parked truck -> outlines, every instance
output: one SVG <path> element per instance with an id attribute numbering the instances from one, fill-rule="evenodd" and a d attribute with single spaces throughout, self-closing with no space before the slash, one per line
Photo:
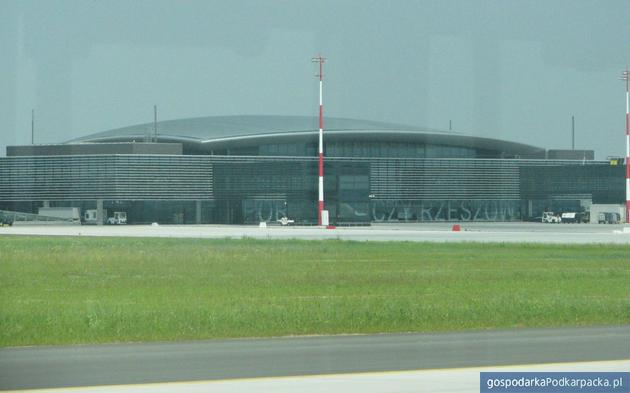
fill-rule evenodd
<path id="1" fill-rule="evenodd" d="M 88 225 L 95 225 L 99 224 L 97 216 L 97 209 L 86 209 L 83 215 L 83 219 L 82 223 Z M 107 216 L 107 211 L 108 210 L 104 209 L 102 215 L 100 224 L 104 224 L 106 220 Z"/>
<path id="2" fill-rule="evenodd" d="M 76 224 L 80 224 L 81 220 L 80 209 L 76 207 L 41 207 L 38 211 L 38 215 L 42 216 L 59 218 L 64 221 L 68 221 Z"/>

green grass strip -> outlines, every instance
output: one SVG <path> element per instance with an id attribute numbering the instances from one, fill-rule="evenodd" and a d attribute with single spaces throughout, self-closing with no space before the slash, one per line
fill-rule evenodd
<path id="1" fill-rule="evenodd" d="M 26 237 L 0 237 L 0 346 L 78 343 L 90 343 L 350 333 L 454 331 L 472 329 L 630 324 L 630 247 L 615 245 L 524 245 L 504 244 L 316 241 L 98 238 Z"/>

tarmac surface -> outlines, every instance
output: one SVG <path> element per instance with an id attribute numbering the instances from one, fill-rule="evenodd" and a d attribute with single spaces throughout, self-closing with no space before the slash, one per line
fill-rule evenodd
<path id="1" fill-rule="evenodd" d="M 380 384 L 384 378 L 419 375 L 429 379 L 430 374 L 418 374 L 418 370 L 446 369 L 456 371 L 464 367 L 494 367 L 504 365 L 604 361 L 616 360 L 606 364 L 615 371 L 627 371 L 630 364 L 630 325 L 615 327 L 510 330 L 432 334 L 395 334 L 224 340 L 174 343 L 162 343 L 33 347 L 0 349 L 0 389 L 25 389 L 109 385 L 129 385 L 122 391 L 133 391 L 145 384 L 199 381 L 206 381 L 206 385 L 200 384 L 187 385 L 192 387 L 206 386 L 208 381 L 261 378 L 275 377 L 272 384 L 265 378 L 269 391 L 302 391 L 300 379 L 296 379 L 284 390 L 279 390 L 278 377 L 334 374 L 337 381 L 349 379 L 343 374 L 370 373 L 367 380 Z M 416 373 L 387 374 L 383 371 L 412 371 Z M 171 386 L 171 390 L 183 391 L 182 385 Z M 161 385 L 152 385 L 155 391 L 163 391 Z M 415 382 L 409 387 L 418 388 L 418 379 L 411 379 Z"/>
<path id="2" fill-rule="evenodd" d="M 16 225 L 12 227 L 0 227 L 0 235 L 47 235 L 70 236 L 157 237 L 192 238 L 240 238 L 244 237 L 262 239 L 301 239 L 308 240 L 337 239 L 363 241 L 478 242 L 528 243 L 589 244 L 630 244 L 630 226 L 621 225 L 587 224 L 549 224 L 521 222 L 517 223 L 461 223 L 461 231 L 452 231 L 452 226 L 456 223 L 377 224 L 367 227 L 341 227 L 334 229 L 328 229 L 316 227 L 278 226 L 269 226 L 265 228 L 253 226 L 203 225 L 132 225 L 110 226 L 52 225 Z"/>
<path id="3" fill-rule="evenodd" d="M 409 393 L 480 393 L 480 372 L 617 372 L 630 369 L 630 359 L 621 361 L 605 361 L 495 367 L 445 369 L 339 374 L 308 376 L 282 377 L 195 381 L 179 382 L 63 388 L 25 390 L 34 393 L 56 393 L 70 391 L 76 393 L 102 393 L 107 392 L 132 393 L 240 393 L 245 392 L 268 393 L 329 393 L 333 392 L 354 393 L 382 393 L 386 392 Z"/>

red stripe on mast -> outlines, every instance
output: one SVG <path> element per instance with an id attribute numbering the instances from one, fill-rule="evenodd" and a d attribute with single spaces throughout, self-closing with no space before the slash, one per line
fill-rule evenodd
<path id="1" fill-rule="evenodd" d="M 321 153 L 320 152 L 319 157 L 318 172 L 320 177 L 323 177 L 323 154 Z"/>
<path id="2" fill-rule="evenodd" d="M 319 112 L 319 128 L 323 130 L 323 105 L 320 105 Z"/>
<path id="3" fill-rule="evenodd" d="M 630 73 L 627 66 L 626 69 L 622 74 L 622 80 L 625 80 L 626 84 L 626 155 L 625 159 L 626 169 L 625 181 L 626 195 L 626 215 L 625 220 L 626 224 L 630 223 L 630 90 Z"/>
<path id="4" fill-rule="evenodd" d="M 319 65 L 319 74 L 317 75 L 319 78 L 319 121 L 318 158 L 318 206 L 317 219 L 318 225 L 322 226 L 322 213 L 324 209 L 324 179 L 323 162 L 324 158 L 323 153 L 323 64 L 326 60 L 320 55 L 312 59 L 313 62 L 317 62 Z"/>

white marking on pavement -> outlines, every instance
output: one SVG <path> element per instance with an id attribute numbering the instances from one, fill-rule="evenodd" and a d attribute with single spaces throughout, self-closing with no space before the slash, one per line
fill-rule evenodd
<path id="1" fill-rule="evenodd" d="M 624 372 L 630 369 L 630 359 L 606 361 L 558 363 L 503 366 L 459 368 L 355 373 L 347 374 L 331 374 L 307 376 L 270 377 L 216 380 L 175 382 L 64 388 L 25 390 L 14 390 L 9 392 L 57 393 L 61 392 L 90 393 L 116 392 L 121 393 L 137 392 L 142 393 L 164 393 L 176 391 L 183 393 L 217 392 L 222 393 L 251 392 L 273 393 L 292 392 L 308 393 L 345 392 L 377 393 L 384 392 L 441 392 L 446 393 L 479 392 L 479 373 L 496 371 L 503 372 L 515 371 L 540 372 Z"/>

